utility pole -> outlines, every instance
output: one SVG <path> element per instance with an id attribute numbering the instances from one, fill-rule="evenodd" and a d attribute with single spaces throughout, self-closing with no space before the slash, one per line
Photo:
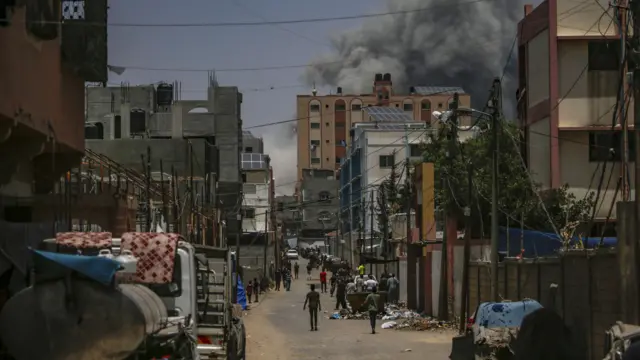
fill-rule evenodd
<path id="1" fill-rule="evenodd" d="M 161 158 L 160 161 L 160 175 L 161 191 L 162 209 L 162 213 L 163 221 L 165 225 L 165 229 L 162 231 L 169 232 L 168 225 L 168 203 L 166 197 L 166 191 L 164 173 L 163 162 Z"/>
<path id="2" fill-rule="evenodd" d="M 388 220 L 387 205 L 386 191 L 384 185 L 380 185 L 379 189 L 381 198 L 381 219 L 383 220 L 382 229 L 382 234 L 383 254 L 385 262 L 386 267 L 386 260 L 388 260 L 388 252 L 389 248 L 388 241 L 388 235 L 389 231 L 388 227 L 389 219 Z"/>
<path id="3" fill-rule="evenodd" d="M 406 201 L 405 205 L 406 211 L 406 245 L 405 251 L 408 255 L 409 247 L 412 241 L 411 224 L 411 210 L 412 206 L 411 191 L 411 178 L 410 180 L 411 172 L 409 154 L 408 152 L 405 160 L 405 191 Z M 406 150 L 408 151 L 408 146 Z"/>
<path id="4" fill-rule="evenodd" d="M 468 314 L 469 275 L 470 249 L 470 244 L 472 228 L 471 207 L 473 199 L 473 171 L 472 166 L 469 162 L 468 166 L 467 203 L 464 209 L 465 221 L 464 249 L 463 268 L 463 282 L 462 287 L 460 317 L 460 325 L 459 330 L 460 334 L 464 334 L 466 330 Z"/>
<path id="5" fill-rule="evenodd" d="M 374 252 L 373 248 L 374 240 L 373 242 L 374 228 L 374 193 L 373 189 L 371 189 L 370 200 L 371 201 L 370 206 L 370 232 L 369 230 L 370 236 L 369 234 L 370 240 L 370 260 L 371 260 L 369 268 L 370 274 L 373 274 L 373 263 L 372 259 Z"/>
<path id="6" fill-rule="evenodd" d="M 640 65 L 640 36 L 640 0 L 631 0 L 629 5 L 633 22 L 633 36 L 632 43 L 633 49 L 627 54 L 633 56 L 630 63 L 635 64 L 636 67 L 633 70 L 633 81 L 634 117 L 635 165 L 635 189 L 634 193 L 635 205 L 635 236 L 633 240 L 637 244 L 634 246 L 635 252 L 635 261 L 637 262 L 640 258 L 640 247 L 636 241 L 640 233 L 640 125 L 640 96 L 640 68 L 637 66 Z M 635 265 L 636 274 L 637 289 L 640 289 L 640 266 Z"/>
<path id="7" fill-rule="evenodd" d="M 175 170 L 173 166 L 171 166 L 172 188 L 173 198 L 172 200 L 173 204 L 172 212 L 173 228 L 172 232 L 176 233 L 181 234 L 179 227 L 179 194 L 178 179 Z"/>
<path id="8" fill-rule="evenodd" d="M 360 195 L 361 199 L 359 226 L 359 242 L 358 240 L 360 258 L 359 259 L 359 264 L 362 264 L 363 258 L 364 238 L 363 233 L 365 221 L 365 196 L 361 189 Z"/>
<path id="9" fill-rule="evenodd" d="M 263 255 L 263 276 L 266 276 L 268 267 L 267 262 L 267 255 L 270 237 L 269 232 L 270 229 L 273 233 L 275 239 L 275 227 L 273 223 L 269 226 L 270 220 L 270 214 L 274 214 L 273 200 L 271 190 L 270 162 L 269 156 L 266 156 L 265 159 L 266 166 L 265 173 L 265 184 L 267 189 L 268 199 L 268 208 L 265 212 L 264 244 Z"/>
<path id="10" fill-rule="evenodd" d="M 491 229 L 491 288 L 492 300 L 496 302 L 500 301 L 499 296 L 499 289 L 498 282 L 499 278 L 498 269 L 499 256 L 498 255 L 498 239 L 499 235 L 498 210 L 498 177 L 499 155 L 499 144 L 498 137 L 501 112 L 501 82 L 499 78 L 495 78 L 493 83 L 492 90 L 491 107 L 493 108 L 491 129 L 492 133 L 492 184 Z"/>
<path id="11" fill-rule="evenodd" d="M 190 187 L 190 202 L 191 204 L 189 214 L 190 228 L 190 232 L 189 236 L 190 242 L 194 242 L 195 235 L 194 230 L 194 212 L 196 204 L 195 203 L 194 175 L 193 156 L 194 156 L 192 143 L 189 141 L 188 147 L 189 159 L 190 181 L 189 189 Z"/>

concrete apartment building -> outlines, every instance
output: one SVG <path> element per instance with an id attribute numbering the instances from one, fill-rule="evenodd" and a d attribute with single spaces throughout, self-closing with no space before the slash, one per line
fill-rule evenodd
<path id="1" fill-rule="evenodd" d="M 46 3 L 36 6 L 38 13 L 33 13 L 33 6 L 24 2 L 4 1 L 0 4 L 0 85 L 2 95 L 0 99 L 0 218 L 12 223 L 1 222 L 2 233 L 8 233 L 5 229 L 32 222 L 55 221 L 52 212 L 41 219 L 33 211 L 39 207 L 33 195 L 49 194 L 57 181 L 66 172 L 79 164 L 84 151 L 83 115 L 85 82 L 107 82 L 107 2 L 102 0 L 83 3 L 81 14 L 54 8 L 62 5 L 63 9 L 67 1 Z M 104 26 L 82 26 L 86 22 Z M 36 17 L 38 22 L 30 21 Z M 48 230 L 54 229 L 50 224 Z"/>
<path id="2" fill-rule="evenodd" d="M 271 170 L 269 156 L 262 153 L 264 147 L 262 139 L 254 136 L 248 131 L 243 131 L 243 146 L 245 151 L 241 155 L 241 164 L 243 184 L 243 195 L 244 195 L 242 207 L 243 215 L 243 234 L 250 234 L 257 237 L 260 232 L 263 236 L 267 226 L 268 220 L 265 214 L 269 209 L 271 202 Z"/>
<path id="3" fill-rule="evenodd" d="M 524 150 L 525 158 L 535 180 L 547 188 L 556 188 L 566 183 L 580 200 L 589 190 L 597 189 L 597 179 L 592 185 L 590 180 L 596 171 L 599 178 L 603 160 L 610 158 L 609 147 L 616 150 L 612 161 L 607 163 L 607 177 L 612 166 L 616 180 L 622 173 L 620 149 L 622 136 L 620 122 L 616 123 L 615 131 L 611 132 L 612 110 L 616 100 L 619 82 L 620 34 L 615 22 L 611 24 L 614 14 L 607 1 L 599 0 L 581 5 L 579 11 L 575 9 L 575 2 L 567 0 L 546 0 L 534 9 L 531 5 L 525 6 L 524 16 L 518 27 L 518 50 L 519 72 L 518 108 L 519 122 L 525 132 L 526 145 Z M 603 187 L 596 219 L 601 221 L 606 218 L 616 186 L 615 179 L 607 190 Z M 633 103 L 628 108 L 629 129 L 633 129 Z M 629 136 L 629 147 L 633 155 L 633 137 Z M 599 236 L 601 232 L 596 226 L 592 231 Z M 603 9 L 609 9 L 608 14 L 603 15 Z M 633 185 L 633 171 L 629 171 Z"/>
<path id="4" fill-rule="evenodd" d="M 242 95 L 236 87 L 224 87 L 217 84 L 214 75 L 210 74 L 206 100 L 179 100 L 180 96 L 176 85 L 166 84 L 141 86 L 89 87 L 86 92 L 87 114 L 86 133 L 87 137 L 86 148 L 105 155 L 128 168 L 142 170 L 141 154 L 146 156 L 147 148 L 151 149 L 152 172 L 159 172 L 161 158 L 164 173 L 170 175 L 172 168 L 177 175 L 182 189 L 190 185 L 188 181 L 193 173 L 194 183 L 200 201 L 207 193 L 207 201 L 217 205 L 226 218 L 227 236 L 232 237 L 241 230 L 241 222 L 237 216 L 241 200 L 242 178 L 241 173 L 242 127 L 241 112 Z"/>
<path id="5" fill-rule="evenodd" d="M 326 241 L 326 234 L 336 230 L 339 222 L 339 200 L 338 196 L 339 182 L 336 178 L 334 169 L 304 169 L 302 172 L 302 179 L 300 183 L 300 193 L 299 197 L 300 215 L 300 228 L 298 241 L 310 244 L 322 242 Z"/>
<path id="6" fill-rule="evenodd" d="M 293 196 L 281 195 L 282 196 L 275 196 L 276 218 L 277 225 L 280 230 L 280 234 L 282 234 L 282 240 L 287 241 L 291 239 L 296 239 L 296 243 L 300 226 L 300 216 L 297 199 Z"/>
<path id="7" fill-rule="evenodd" d="M 377 189 L 383 181 L 387 179 L 395 165 L 399 183 L 404 182 L 406 171 L 402 171 L 407 158 L 411 161 L 420 161 L 422 153 L 420 144 L 427 141 L 429 134 L 433 130 L 428 123 L 411 121 L 402 123 L 390 122 L 358 123 L 354 125 L 352 144 L 347 155 L 339 169 L 340 187 L 341 230 L 344 239 L 349 245 L 352 250 L 358 249 L 358 239 L 368 239 L 373 232 L 378 232 L 378 220 L 375 209 L 371 210 L 371 197 L 373 194 L 373 206 L 377 208 Z M 377 239 L 373 249 L 379 248 L 382 239 Z"/>
<path id="8" fill-rule="evenodd" d="M 372 106 L 394 108 L 399 109 L 411 119 L 428 123 L 432 122 L 432 111 L 447 109 L 454 93 L 459 92 L 460 106 L 470 106 L 470 97 L 460 87 L 412 86 L 407 89 L 400 89 L 394 88 L 390 74 L 376 74 L 373 83 L 371 92 L 363 94 L 345 94 L 339 86 L 335 94 L 319 95 L 317 93 L 298 95 L 297 100 L 298 172 L 298 178 L 301 178 L 303 169 L 337 169 L 340 163 L 340 159 L 346 157 L 346 148 L 340 144 L 345 142 L 349 145 L 350 140 L 349 131 L 355 123 L 372 121 L 370 115 L 367 111 L 367 107 Z"/>

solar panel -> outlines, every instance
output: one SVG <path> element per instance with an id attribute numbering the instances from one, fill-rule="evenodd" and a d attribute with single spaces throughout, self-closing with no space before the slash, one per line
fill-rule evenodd
<path id="1" fill-rule="evenodd" d="M 253 169 L 266 169 L 266 164 L 265 159 L 266 155 L 262 154 L 250 153 L 241 153 L 241 165 L 242 169 L 248 170 Z"/>
<path id="2" fill-rule="evenodd" d="M 452 95 L 455 93 L 463 94 L 466 92 L 460 87 L 452 87 L 430 86 L 418 86 L 414 87 L 416 94 L 423 95 Z"/>
<path id="3" fill-rule="evenodd" d="M 394 122 L 407 122 L 414 121 L 414 119 L 404 111 L 398 108 L 392 107 L 380 107 L 372 106 L 364 108 L 364 109 L 373 121 L 378 121 L 385 122 L 389 121 Z"/>

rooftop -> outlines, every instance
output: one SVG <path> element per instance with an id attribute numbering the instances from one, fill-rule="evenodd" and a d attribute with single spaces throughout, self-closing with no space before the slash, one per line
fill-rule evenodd
<path id="1" fill-rule="evenodd" d="M 414 88 L 416 94 L 428 96 L 429 95 L 452 95 L 455 93 L 461 94 L 465 94 L 464 88 L 458 87 L 452 87 L 430 86 L 415 86 Z"/>

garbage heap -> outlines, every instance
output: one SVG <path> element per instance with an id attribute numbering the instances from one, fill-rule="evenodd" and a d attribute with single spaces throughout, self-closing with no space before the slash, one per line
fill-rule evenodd
<path id="1" fill-rule="evenodd" d="M 442 321 L 435 318 L 423 315 L 411 310 L 403 309 L 394 305 L 388 305 L 386 308 L 386 314 L 381 318 L 382 322 L 381 329 L 409 330 L 418 331 L 423 331 L 432 330 L 430 331 L 451 329 L 455 328 L 455 324 L 451 322 Z"/>

